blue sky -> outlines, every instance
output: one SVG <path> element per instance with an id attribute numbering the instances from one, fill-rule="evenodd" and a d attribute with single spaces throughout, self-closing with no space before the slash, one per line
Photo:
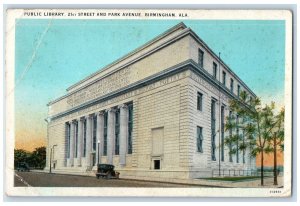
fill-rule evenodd
<path id="1" fill-rule="evenodd" d="M 39 141 L 46 137 L 46 124 L 44 120 L 47 116 L 47 103 L 51 100 L 65 94 L 65 89 L 80 80 L 126 54 L 136 48 L 180 22 L 176 20 L 59 20 L 37 20 L 24 19 L 16 21 L 15 74 L 16 85 L 15 90 L 16 132 L 20 147 L 26 146 L 29 141 Z M 274 101 L 283 107 L 284 87 L 285 33 L 285 21 L 240 21 L 208 20 L 202 21 L 196 20 L 182 21 L 194 30 L 209 46 L 216 53 L 221 52 L 221 59 L 265 102 Z"/>

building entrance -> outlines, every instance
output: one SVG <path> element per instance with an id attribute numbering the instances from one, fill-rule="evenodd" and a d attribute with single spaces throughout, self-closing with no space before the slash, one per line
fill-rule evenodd
<path id="1" fill-rule="evenodd" d="M 160 170 L 162 165 L 160 164 L 162 164 L 161 160 L 163 155 L 164 149 L 164 128 L 162 127 L 163 128 L 158 128 L 152 129 L 152 159 L 151 168 L 156 170 Z"/>

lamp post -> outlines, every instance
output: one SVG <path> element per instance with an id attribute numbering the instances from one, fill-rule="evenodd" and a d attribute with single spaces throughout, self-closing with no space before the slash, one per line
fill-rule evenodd
<path id="1" fill-rule="evenodd" d="M 100 140 L 97 141 L 98 147 L 97 158 L 98 162 L 97 160 L 97 166 L 99 164 L 100 160 L 99 161 L 100 155 L 99 156 L 100 148 Z"/>
<path id="2" fill-rule="evenodd" d="M 49 162 L 50 166 L 49 173 L 53 172 L 52 171 L 52 154 L 54 154 L 54 147 L 57 146 L 56 144 L 54 145 L 50 148 L 50 162 L 49 160 L 50 164 Z"/>

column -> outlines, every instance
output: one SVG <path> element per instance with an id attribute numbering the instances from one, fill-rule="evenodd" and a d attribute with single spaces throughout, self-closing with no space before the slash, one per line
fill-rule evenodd
<path id="1" fill-rule="evenodd" d="M 104 127 L 103 129 L 104 125 L 104 113 L 102 112 L 98 112 L 97 114 L 96 112 L 97 118 L 97 130 L 96 135 L 97 139 L 96 152 L 96 160 L 95 165 L 100 164 L 101 162 L 102 151 L 104 139 Z"/>
<path id="2" fill-rule="evenodd" d="M 115 110 L 112 108 L 107 110 L 108 114 L 108 123 L 107 128 L 108 126 L 107 135 L 107 163 L 109 164 L 113 164 L 113 155 L 114 149 L 115 131 Z"/>
<path id="3" fill-rule="evenodd" d="M 87 127 L 86 134 L 86 166 L 88 167 L 92 166 L 91 151 L 92 153 L 92 117 L 93 116 L 90 115 L 86 116 L 86 122 L 87 120 L 86 127 Z"/>
<path id="4" fill-rule="evenodd" d="M 80 117 L 78 120 L 78 140 L 77 149 L 78 153 L 77 158 L 78 162 L 78 166 L 81 166 L 81 158 L 83 154 L 83 121 Z"/>
<path id="5" fill-rule="evenodd" d="M 127 105 L 123 104 L 119 106 L 120 110 L 120 150 L 119 159 L 119 163 L 121 166 L 125 166 L 126 164 L 126 153 L 127 149 L 128 133 L 128 109 Z"/>
<path id="6" fill-rule="evenodd" d="M 70 123 L 71 126 L 70 131 L 70 156 L 69 158 L 71 168 L 73 165 L 74 167 L 74 155 L 75 139 L 75 124 L 72 120 Z"/>

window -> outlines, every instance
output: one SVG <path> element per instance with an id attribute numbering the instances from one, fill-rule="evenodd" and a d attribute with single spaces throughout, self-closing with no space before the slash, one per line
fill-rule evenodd
<path id="1" fill-rule="evenodd" d="M 213 161 L 216 161 L 216 154 L 215 156 L 216 148 L 215 140 L 216 134 L 216 117 L 215 110 L 216 104 L 216 100 L 212 99 L 211 102 L 211 157 Z"/>
<path id="2" fill-rule="evenodd" d="M 217 76 L 217 65 L 214 61 L 213 63 L 213 76 L 216 80 Z"/>
<path id="3" fill-rule="evenodd" d="M 252 102 L 252 96 L 250 96 L 250 105 Z"/>
<path id="4" fill-rule="evenodd" d="M 78 122 L 76 122 L 75 125 L 75 158 L 77 158 L 78 148 Z"/>
<path id="5" fill-rule="evenodd" d="M 231 77 L 230 82 L 230 90 L 233 94 L 234 88 L 234 81 Z"/>
<path id="6" fill-rule="evenodd" d="M 226 85 L 226 72 L 224 70 L 222 73 L 223 77 L 222 75 L 222 81 L 223 85 Z"/>
<path id="7" fill-rule="evenodd" d="M 116 110 L 115 115 L 115 155 L 119 155 L 119 145 L 120 129 L 120 110 L 118 110 L 120 109 Z"/>
<path id="8" fill-rule="evenodd" d="M 238 85 L 237 90 L 237 94 L 239 98 L 240 96 L 240 85 Z"/>
<path id="9" fill-rule="evenodd" d="M 103 152 L 103 156 L 107 156 L 107 131 L 108 127 L 107 129 L 108 118 L 108 114 L 106 111 L 104 114 L 104 127 L 103 129 L 104 133 Z"/>
<path id="10" fill-rule="evenodd" d="M 239 117 L 237 114 L 236 119 L 237 128 L 236 131 L 237 138 L 236 145 L 236 162 L 239 163 Z"/>
<path id="11" fill-rule="evenodd" d="M 199 92 L 197 94 L 197 110 L 202 111 L 203 104 L 202 100 L 203 102 L 203 94 Z"/>
<path id="12" fill-rule="evenodd" d="M 96 138 L 97 128 L 97 115 L 94 115 L 93 118 L 93 151 L 96 151 L 97 137 Z"/>
<path id="13" fill-rule="evenodd" d="M 132 154 L 132 140 L 133 124 L 133 104 L 131 103 L 129 104 L 128 105 L 128 152 L 127 150 L 128 154 Z"/>
<path id="14" fill-rule="evenodd" d="M 70 124 L 68 123 L 66 123 L 66 154 L 67 158 L 70 158 Z"/>
<path id="15" fill-rule="evenodd" d="M 83 142 L 83 157 L 86 157 L 86 141 L 87 127 L 87 122 L 85 118 L 84 120 L 84 124 L 83 122 L 84 127 Z"/>
<path id="16" fill-rule="evenodd" d="M 203 150 L 202 146 L 203 142 L 203 128 L 198 126 L 197 127 L 197 152 L 201 152 L 202 154 Z"/>
<path id="17" fill-rule="evenodd" d="M 230 140 L 229 147 L 229 162 L 233 162 L 232 153 L 231 154 L 232 148 L 232 144 Z M 230 111 L 229 114 L 229 120 L 231 123 L 232 119 L 232 111 Z M 230 139 L 232 136 L 232 127 L 230 127 L 229 132 Z"/>
<path id="18" fill-rule="evenodd" d="M 200 48 L 198 51 L 198 62 L 201 68 L 203 68 L 204 57 L 204 53 Z"/>
<path id="19" fill-rule="evenodd" d="M 222 106 L 221 107 L 221 161 L 224 161 L 224 125 L 225 127 L 224 122 L 224 108 L 226 107 Z"/>

